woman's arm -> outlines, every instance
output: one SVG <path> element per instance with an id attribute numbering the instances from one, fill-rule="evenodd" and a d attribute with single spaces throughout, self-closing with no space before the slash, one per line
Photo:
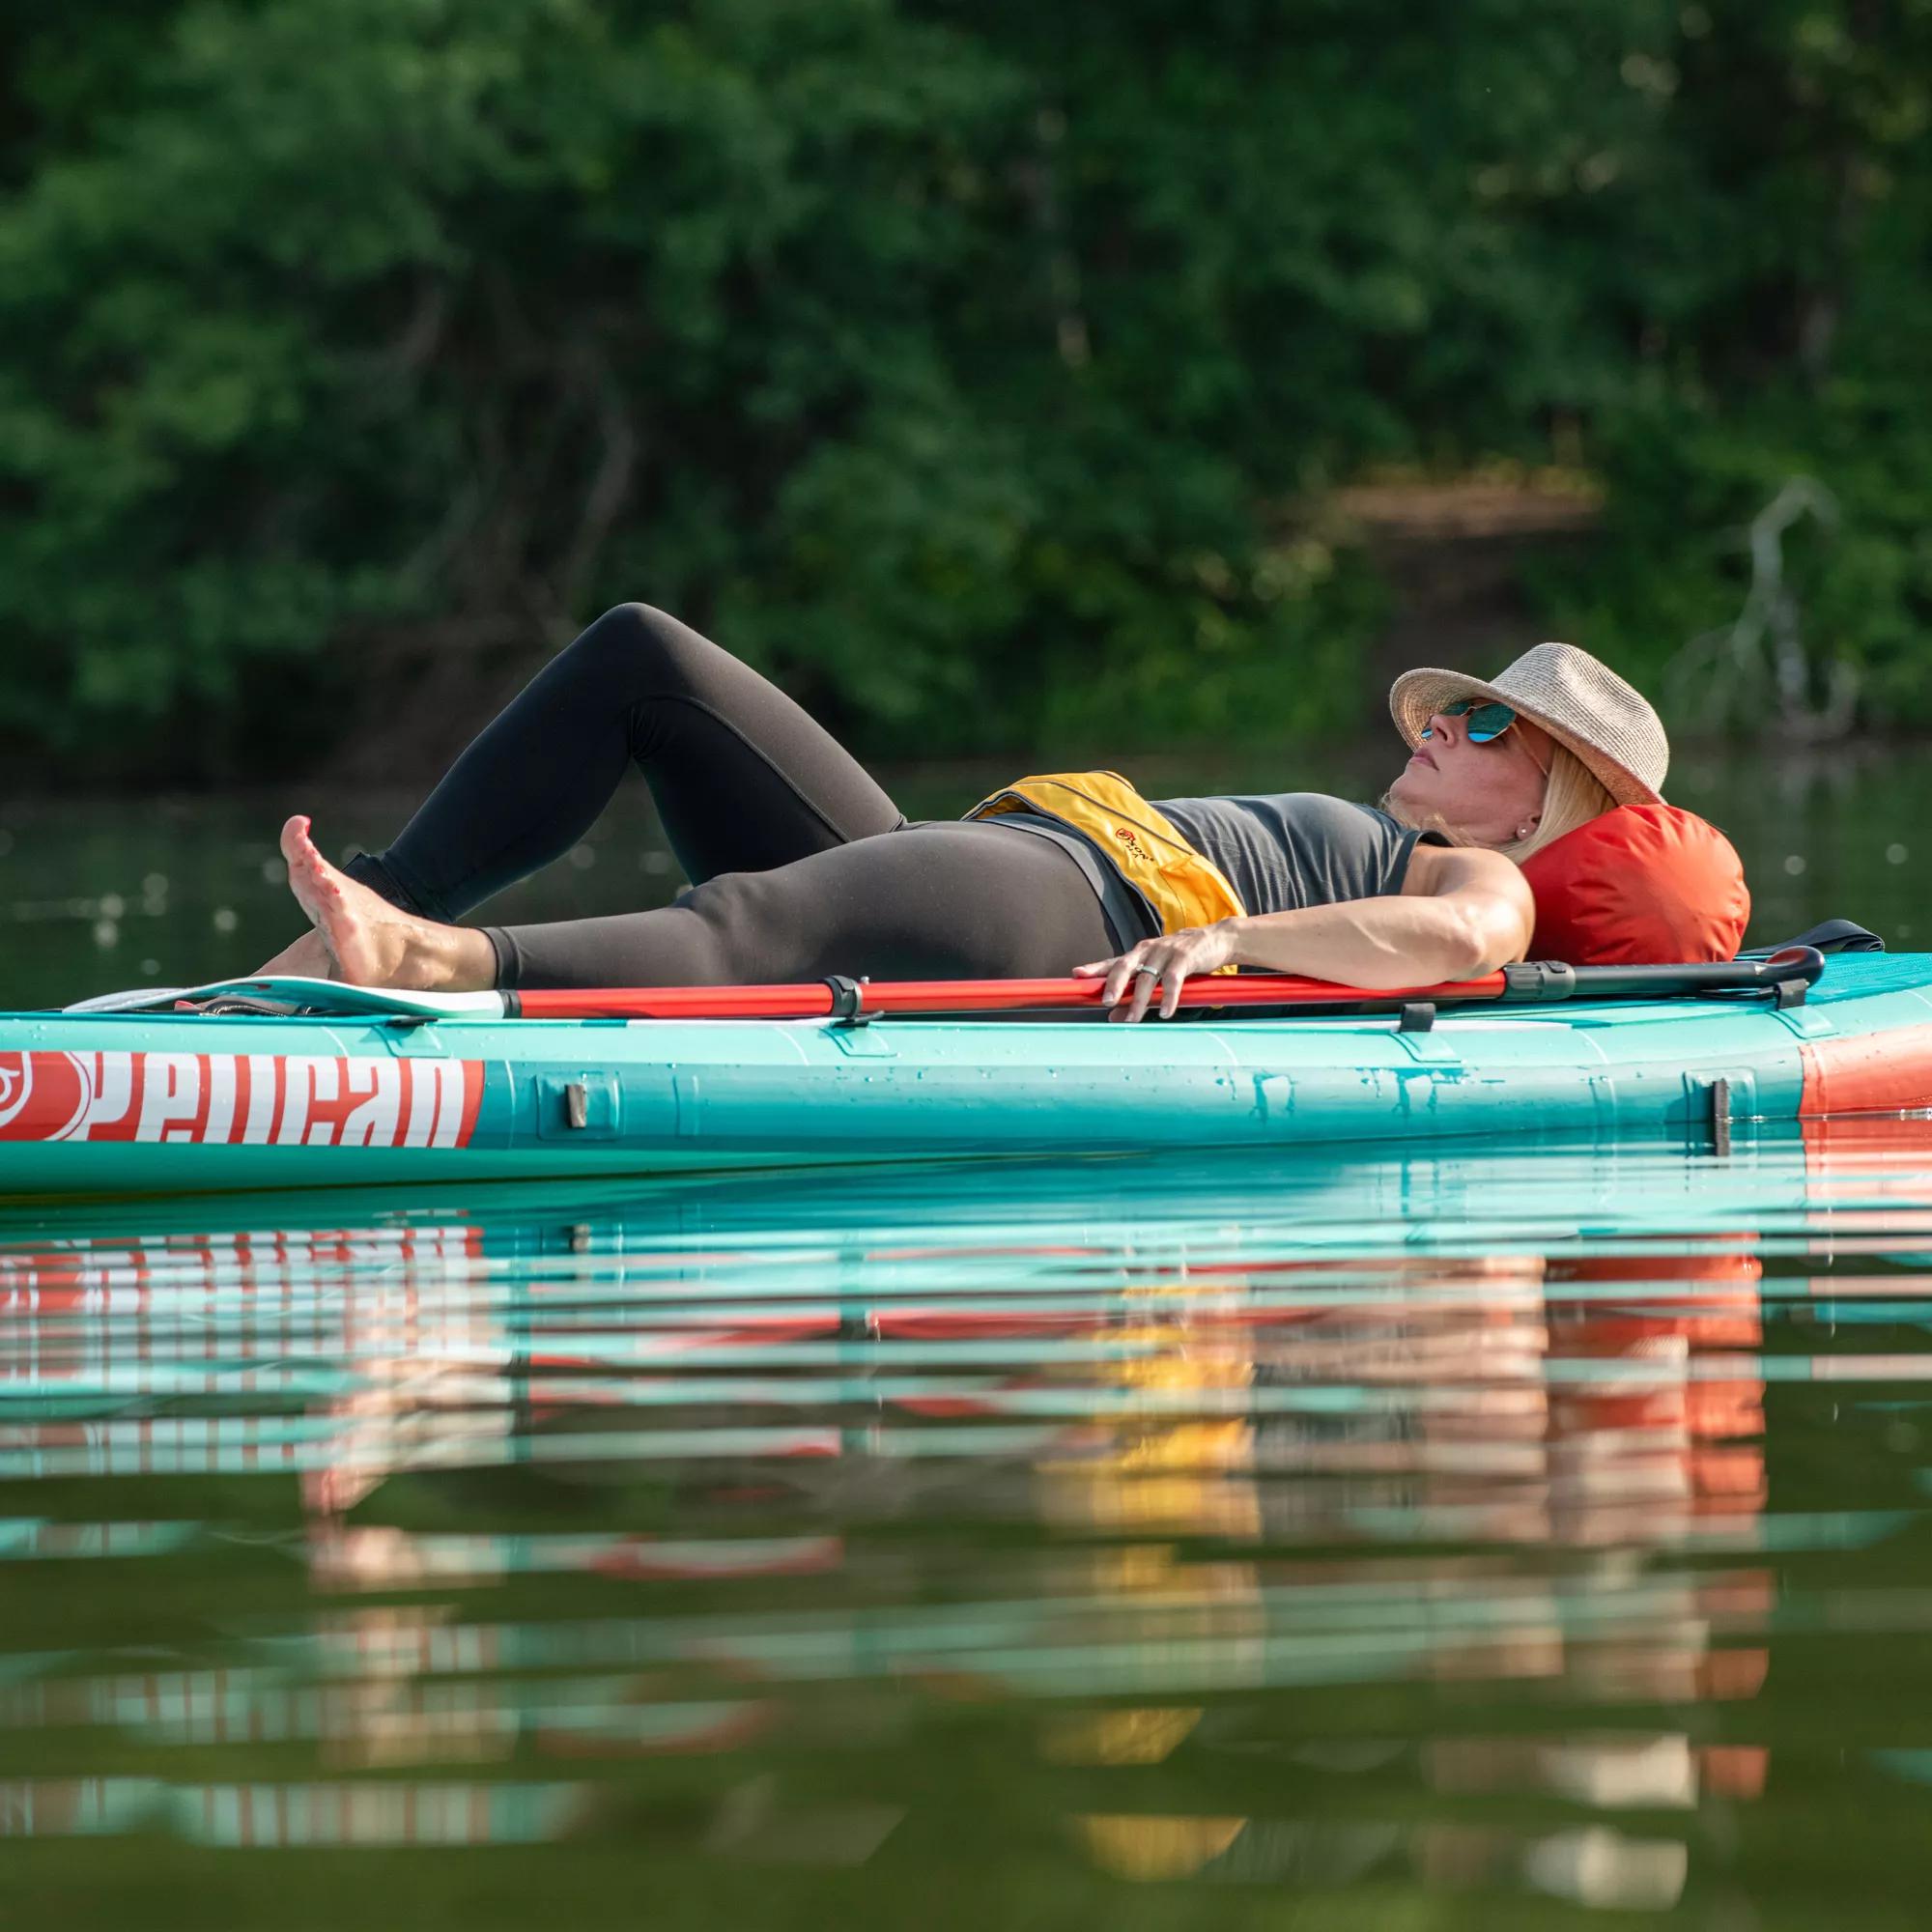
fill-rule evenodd
<path id="1" fill-rule="evenodd" d="M 1417 847 L 1400 895 L 1233 920 L 1234 962 L 1367 987 L 1386 988 L 1476 977 L 1525 957 L 1534 925 L 1534 900 L 1519 867 L 1500 854 L 1480 848 Z"/>
<path id="2" fill-rule="evenodd" d="M 1519 868 L 1502 855 L 1483 849 L 1426 846 L 1415 849 L 1402 894 L 1280 913 L 1244 916 L 1146 941 L 1120 957 L 1075 968 L 1080 977 L 1107 976 L 1102 1004 L 1114 1006 L 1131 991 L 1128 1020 L 1143 1017 L 1159 983 L 1162 1017 L 1174 1015 L 1183 980 L 1232 962 L 1380 990 L 1477 977 L 1525 956 L 1534 925 L 1534 901 Z"/>

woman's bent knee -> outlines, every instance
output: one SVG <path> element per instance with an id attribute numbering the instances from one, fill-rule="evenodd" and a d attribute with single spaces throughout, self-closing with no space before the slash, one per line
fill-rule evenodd
<path id="1" fill-rule="evenodd" d="M 667 611 L 637 601 L 611 607 L 573 640 L 562 656 L 618 673 L 639 693 L 665 693 L 688 690 L 700 674 L 704 659 L 718 655 L 718 648 Z"/>

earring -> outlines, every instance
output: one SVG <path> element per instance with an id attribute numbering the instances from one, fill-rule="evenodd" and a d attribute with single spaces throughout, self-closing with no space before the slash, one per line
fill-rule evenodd
<path id="1" fill-rule="evenodd" d="M 1527 838 L 1535 829 L 1534 824 L 1523 824 L 1517 828 L 1516 837 L 1519 841 Z"/>

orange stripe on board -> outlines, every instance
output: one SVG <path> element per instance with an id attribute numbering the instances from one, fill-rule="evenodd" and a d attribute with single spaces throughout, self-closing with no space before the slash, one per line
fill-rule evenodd
<path id="1" fill-rule="evenodd" d="M 251 1096 L 251 1058 L 245 1054 L 238 1054 L 232 1060 L 232 1074 L 233 1088 L 230 1118 L 223 1139 L 229 1145 L 242 1144 L 245 1140 Z"/>
<path id="2" fill-rule="evenodd" d="M 1799 1042 L 1804 1077 L 1800 1112 L 1802 1118 L 1932 1107 L 1932 1021 L 1870 1036 L 1822 1038 Z"/>
<path id="3" fill-rule="evenodd" d="M 475 1061 L 460 1062 L 463 1089 L 462 1112 L 455 1141 L 456 1146 L 465 1148 L 469 1146 L 474 1129 L 483 1094 L 485 1080 L 484 1063 Z"/>

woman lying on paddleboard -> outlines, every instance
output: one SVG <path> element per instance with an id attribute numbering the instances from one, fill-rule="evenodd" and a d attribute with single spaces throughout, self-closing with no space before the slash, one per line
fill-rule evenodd
<path id="1" fill-rule="evenodd" d="M 1148 801 L 1111 772 L 1024 779 L 956 821 L 908 821 L 861 765 L 799 706 L 756 672 L 666 613 L 635 603 L 611 610 L 558 654 L 465 753 L 387 850 L 333 867 L 298 816 L 280 835 L 293 891 L 315 929 L 262 970 L 418 990 L 768 983 L 844 976 L 883 979 L 1105 976 L 1104 1003 L 1138 1020 L 1157 992 L 1170 1016 L 1185 978 L 1245 965 L 1378 988 L 1477 976 L 1526 956 L 1536 917 L 1529 888 L 1516 863 L 1620 804 L 1658 802 L 1669 753 L 1658 715 L 1631 686 L 1585 652 L 1558 642 L 1536 646 L 1492 683 L 1452 671 L 1414 669 L 1395 683 L 1391 710 L 1413 753 L 1378 810 L 1313 793 Z M 648 780 L 671 848 L 693 884 L 668 908 L 534 925 L 471 927 L 457 923 L 471 908 L 568 851 L 586 834 L 633 762 Z"/>

